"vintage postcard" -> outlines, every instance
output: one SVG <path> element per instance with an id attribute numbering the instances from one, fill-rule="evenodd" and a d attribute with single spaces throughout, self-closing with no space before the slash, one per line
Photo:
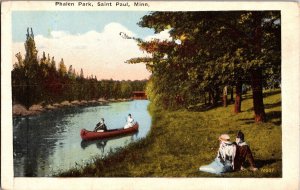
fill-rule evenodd
<path id="1" fill-rule="evenodd" d="M 1 188 L 9 189 L 185 189 L 299 189 L 299 14 L 299 4 L 295 2 L 240 2 L 148 1 L 3 1 L 1 9 L 1 150 Z"/>

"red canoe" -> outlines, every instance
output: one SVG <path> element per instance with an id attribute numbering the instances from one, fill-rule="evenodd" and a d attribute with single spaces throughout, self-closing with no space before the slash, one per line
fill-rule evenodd
<path id="1" fill-rule="evenodd" d="M 97 132 L 91 131 L 84 129 L 81 130 L 80 135 L 83 141 L 84 140 L 90 140 L 101 139 L 113 137 L 122 135 L 136 132 L 137 130 L 138 132 L 139 124 L 136 122 L 133 127 L 128 128 L 126 129 L 122 128 L 118 129 L 114 129 L 103 132 Z"/>

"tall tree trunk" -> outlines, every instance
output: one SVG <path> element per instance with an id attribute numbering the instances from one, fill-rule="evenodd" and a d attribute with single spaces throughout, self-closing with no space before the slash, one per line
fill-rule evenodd
<path id="1" fill-rule="evenodd" d="M 266 115 L 264 109 L 263 97 L 262 88 L 262 70 L 260 67 L 259 69 L 253 70 L 251 72 L 251 83 L 253 95 L 253 102 L 255 117 L 255 122 L 265 122 L 266 120 Z"/>
<path id="2" fill-rule="evenodd" d="M 233 86 L 231 86 L 230 90 L 231 88 L 230 93 L 231 93 L 230 102 L 231 102 L 235 101 L 233 99 L 234 90 L 233 92 Z"/>
<path id="3" fill-rule="evenodd" d="M 212 92 L 211 89 L 208 93 L 209 98 L 208 96 L 209 100 L 208 98 L 208 103 L 211 104 L 212 102 Z"/>
<path id="4" fill-rule="evenodd" d="M 242 84 L 240 80 L 239 80 L 236 85 L 236 96 L 235 100 L 234 113 L 240 113 L 241 111 L 242 95 Z"/>
<path id="5" fill-rule="evenodd" d="M 214 90 L 213 99 L 213 104 L 215 107 L 218 103 L 220 99 L 220 95 L 219 90 L 218 88 Z"/>
<path id="6" fill-rule="evenodd" d="M 223 89 L 223 106 L 226 107 L 227 107 L 227 87 L 226 85 Z"/>
<path id="7" fill-rule="evenodd" d="M 263 69 L 256 65 L 255 69 L 251 69 L 251 83 L 253 95 L 253 104 L 255 116 L 255 122 L 265 122 L 266 120 L 266 115 L 264 109 L 263 97 L 262 86 L 262 70 Z M 257 55 L 259 55 L 261 51 L 262 37 L 262 29 L 261 27 L 262 17 L 260 12 L 253 12 L 253 15 L 255 19 L 254 37 L 253 40 L 254 49 Z"/>
<path id="8" fill-rule="evenodd" d="M 210 102 L 214 107 L 217 103 L 217 93 L 215 91 L 211 90 L 210 93 L 210 97 L 209 95 L 210 101 Z"/>

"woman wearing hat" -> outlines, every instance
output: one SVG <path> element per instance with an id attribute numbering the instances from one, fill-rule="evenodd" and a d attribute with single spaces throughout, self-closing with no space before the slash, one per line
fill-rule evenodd
<path id="1" fill-rule="evenodd" d="M 212 173 L 216 174 L 220 174 L 225 172 L 229 172 L 234 170 L 234 162 L 236 151 L 236 145 L 231 142 L 230 143 L 230 138 L 228 134 L 223 134 L 219 137 L 220 145 L 217 155 L 217 156 L 213 162 L 211 164 L 202 166 L 199 169 L 200 171 Z"/>
<path id="2" fill-rule="evenodd" d="M 132 127 L 134 124 L 134 119 L 133 119 L 131 114 L 128 114 L 128 117 L 125 125 L 124 128 L 125 129 Z"/>

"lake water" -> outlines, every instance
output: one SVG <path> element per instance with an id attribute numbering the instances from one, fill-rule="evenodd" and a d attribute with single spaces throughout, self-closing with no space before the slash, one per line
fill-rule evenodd
<path id="1" fill-rule="evenodd" d="M 106 155 L 117 148 L 124 147 L 130 143 L 146 136 L 151 126 L 151 117 L 147 110 L 149 100 L 136 100 L 128 102 L 112 103 L 107 106 L 102 106 L 79 108 L 72 108 L 43 113 L 37 116 L 26 117 L 22 118 L 14 118 L 13 124 L 14 148 L 14 173 L 15 177 L 24 176 L 50 176 L 58 172 L 67 170 L 76 166 L 81 166 L 90 161 L 96 157 L 101 157 Z M 108 129 L 120 128 L 124 126 L 127 116 L 130 112 L 139 124 L 139 131 L 132 135 L 106 140 L 99 140 L 86 142 L 81 140 L 80 133 L 80 129 L 85 128 L 91 131 L 103 116 Z"/>

